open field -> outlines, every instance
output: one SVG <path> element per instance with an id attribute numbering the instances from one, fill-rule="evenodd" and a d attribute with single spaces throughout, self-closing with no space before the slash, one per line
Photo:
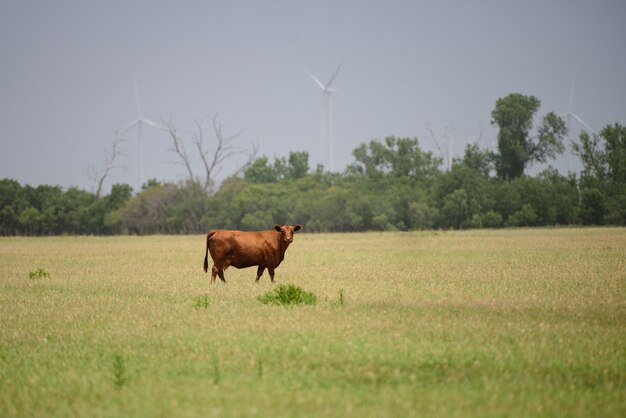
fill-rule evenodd
<path id="1" fill-rule="evenodd" d="M 294 283 L 318 295 L 315 306 L 282 307 L 262 305 L 256 298 L 274 287 L 266 273 L 258 284 L 254 284 L 255 269 L 226 270 L 227 284 L 211 284 L 202 269 L 204 236 L 0 238 L 0 417 L 25 416 L 151 416 L 273 416 L 480 416 L 626 416 L 626 228 L 592 229 L 535 229 L 486 231 L 296 235 L 282 265 L 276 271 L 276 283 Z M 28 278 L 38 268 L 51 276 Z"/>

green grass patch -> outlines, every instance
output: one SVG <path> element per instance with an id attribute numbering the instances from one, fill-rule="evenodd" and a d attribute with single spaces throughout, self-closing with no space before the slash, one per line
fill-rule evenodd
<path id="1" fill-rule="evenodd" d="M 127 375 L 126 368 L 123 356 L 116 352 L 113 357 L 112 366 L 113 382 L 116 387 L 120 388 L 126 384 L 127 380 Z"/>
<path id="2" fill-rule="evenodd" d="M 259 301 L 264 304 L 283 305 L 297 305 L 299 304 L 312 305 L 317 302 L 317 298 L 314 293 L 305 291 L 301 287 L 291 284 L 279 285 L 272 290 L 258 297 Z"/>
<path id="3" fill-rule="evenodd" d="M 50 273 L 40 268 L 35 271 L 33 271 L 29 272 L 29 277 L 32 281 L 32 279 L 49 278 L 50 277 Z"/>
<path id="4" fill-rule="evenodd" d="M 210 306 L 210 302 L 209 297 L 208 295 L 195 296 L 193 306 L 198 309 L 206 309 Z"/>
<path id="5" fill-rule="evenodd" d="M 343 307 L 345 303 L 345 293 L 344 289 L 340 289 L 337 301 L 334 302 L 335 306 Z"/>

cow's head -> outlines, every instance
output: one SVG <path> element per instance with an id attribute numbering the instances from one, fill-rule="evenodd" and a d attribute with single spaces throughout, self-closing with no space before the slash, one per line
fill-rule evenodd
<path id="1" fill-rule="evenodd" d="M 288 225 L 279 226 L 281 225 L 274 225 L 274 229 L 279 232 L 281 233 L 281 237 L 284 242 L 288 244 L 290 244 L 293 240 L 293 234 L 301 229 L 301 226 L 302 225 L 298 224 L 294 226 Z"/>

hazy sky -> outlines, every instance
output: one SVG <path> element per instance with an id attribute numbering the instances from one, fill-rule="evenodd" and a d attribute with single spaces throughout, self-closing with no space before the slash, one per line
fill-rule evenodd
<path id="1" fill-rule="evenodd" d="M 480 139 L 482 147 L 494 147 L 497 132 L 489 123 L 495 100 L 513 92 L 537 96 L 542 102 L 541 112 L 567 113 L 573 74 L 577 74 L 571 110 L 596 130 L 609 123 L 626 123 L 626 0 L 574 1 L 192 1 L 0 1 L 0 178 L 12 178 L 29 185 L 50 184 L 95 189 L 87 173 L 89 165 L 100 167 L 114 131 L 125 127 L 139 116 L 135 96 L 135 75 L 144 118 L 171 120 L 189 142 L 194 119 L 205 119 L 206 139 L 211 139 L 210 118 L 217 113 L 227 134 L 244 129 L 239 141 L 243 147 L 258 139 L 261 155 L 285 157 L 289 151 L 309 151 L 311 168 L 320 163 L 328 165 L 320 144 L 322 102 L 320 90 L 304 70 L 309 70 L 325 82 L 341 60 L 345 61 L 333 85 L 339 91 L 332 96 L 332 127 L 335 144 L 335 172 L 353 161 L 351 151 L 361 143 L 390 135 L 417 137 L 423 148 L 436 151 L 428 126 L 443 146 L 444 136 L 454 138 L 453 153 L 461 156 L 466 143 Z M 183 181 L 186 173 L 172 152 L 170 139 L 162 132 L 147 127 L 143 129 L 144 179 Z M 137 131 L 129 131 L 125 148 L 127 168 L 113 171 L 105 191 L 115 182 L 130 183 L 136 190 L 140 180 Z M 562 170 L 579 167 L 578 159 L 563 157 L 556 164 Z M 572 123 L 571 127 L 576 138 L 582 126 Z"/>

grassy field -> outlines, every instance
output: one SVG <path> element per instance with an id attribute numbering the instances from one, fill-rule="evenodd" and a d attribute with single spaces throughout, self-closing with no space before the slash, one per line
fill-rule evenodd
<path id="1" fill-rule="evenodd" d="M 276 271 L 277 284 L 293 283 L 318 296 L 317 305 L 288 307 L 263 305 L 256 298 L 273 288 L 267 274 L 255 285 L 255 269 L 226 270 L 227 284 L 212 284 L 202 270 L 204 236 L 4 238 L 0 238 L 0 416 L 161 417 L 212 416 L 350 416 L 361 417 L 450 416 L 611 416 L 626 417 L 626 229 L 597 229 L 533 229 L 488 231 L 296 235 L 283 263 Z"/>

